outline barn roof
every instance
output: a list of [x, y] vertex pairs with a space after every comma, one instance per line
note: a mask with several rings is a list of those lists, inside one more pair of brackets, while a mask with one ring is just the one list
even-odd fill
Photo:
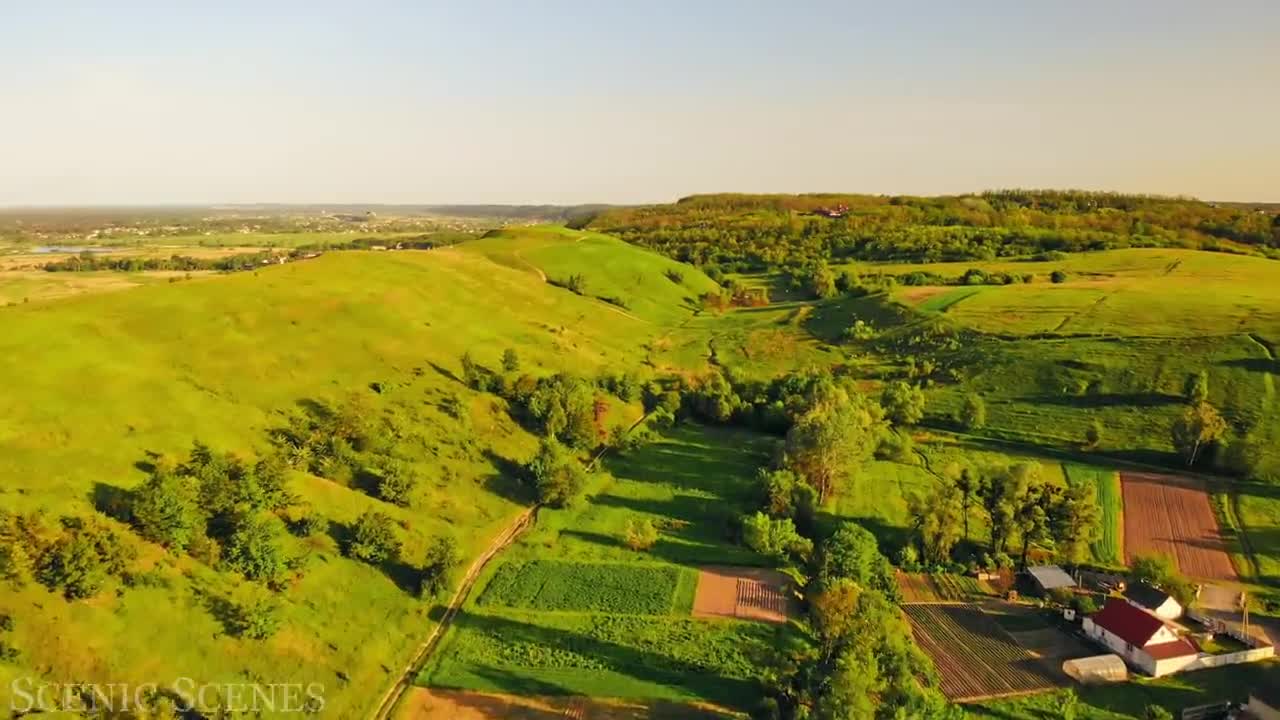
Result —
[[1046, 590], [1077, 586], [1074, 578], [1056, 565], [1035, 566], [1027, 569], [1040, 587]]
[[1124, 593], [1125, 597], [1140, 606], [1154, 610], [1158, 608], [1171, 598], [1169, 594], [1146, 583], [1135, 583], [1126, 587]]
[[1097, 625], [1135, 646], [1144, 647], [1164, 625], [1163, 621], [1150, 613], [1123, 600], [1114, 597], [1108, 599], [1103, 609], [1092, 616], [1092, 621]]

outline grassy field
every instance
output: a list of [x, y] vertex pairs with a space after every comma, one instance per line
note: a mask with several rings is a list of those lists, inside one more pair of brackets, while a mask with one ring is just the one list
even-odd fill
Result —
[[[38, 510], [50, 516], [88, 513], [97, 500], [138, 484], [150, 453], [181, 455], [197, 437], [211, 446], [252, 456], [267, 447], [267, 432], [312, 402], [335, 403], [356, 394], [407, 430], [397, 450], [425, 481], [413, 507], [401, 509], [373, 499], [358, 489], [295, 473], [291, 489], [316, 511], [342, 528], [372, 506], [397, 519], [408, 558], [416, 558], [433, 535], [453, 534], [467, 557], [478, 552], [524, 501], [504, 469], [532, 454], [536, 440], [514, 424], [500, 400], [468, 391], [456, 379], [464, 350], [494, 368], [507, 347], [517, 348], [524, 368], [537, 373], [639, 367], [653, 323], [600, 311], [598, 304], [472, 253], [454, 249], [429, 252], [327, 254], [319, 259], [255, 271], [0, 308], [0, 376], [8, 381], [0, 402], [0, 506], [12, 511]], [[22, 652], [20, 665], [0, 664], [0, 697], [18, 673], [142, 682], [181, 674], [216, 681], [264, 677], [326, 682], [333, 716], [359, 716], [431, 623], [426, 606], [389, 574], [343, 558], [332, 539], [289, 540], [289, 553], [306, 557], [305, 579], [284, 593], [286, 628], [265, 643], [231, 638], [213, 611], [218, 600], [241, 590], [243, 582], [188, 559], [145, 546], [142, 561], [148, 584], [106, 593], [91, 602], [67, 604], [38, 586], [0, 596], [0, 611], [20, 618], [11, 640]]]
[[[750, 658], [765, 647], [788, 643], [788, 628], [753, 622], [688, 618], [698, 564], [756, 564], [760, 558], [737, 545], [729, 534], [733, 518], [752, 506], [751, 479], [773, 441], [751, 433], [689, 425], [673, 428], [661, 441], [607, 462], [612, 476], [602, 480], [578, 506], [563, 510], [541, 510], [538, 526], [504, 555], [504, 561], [480, 580], [483, 586], [419, 680], [429, 686], [496, 692], [550, 694], [576, 693], [645, 699], [700, 700], [740, 707], [749, 698], [758, 670]], [[662, 532], [650, 551], [633, 551], [621, 542], [627, 520], [649, 518]]]
[[[903, 275], [919, 269], [946, 277], [958, 277], [971, 268], [1019, 275], [1034, 274], [1031, 284], [949, 288], [933, 294], [918, 287], [899, 287], [897, 295], [909, 301], [918, 297], [921, 309], [942, 313], [960, 323], [989, 332], [1020, 334], [1039, 333], [1096, 333], [1129, 336], [1192, 337], [1256, 331], [1269, 338], [1280, 338], [1280, 288], [1274, 281], [1280, 269], [1274, 261], [1261, 258], [1180, 249], [1128, 249], [1066, 255], [1062, 260], [1042, 262], [1010, 261], [923, 264], [856, 264], [851, 267], [861, 274], [882, 273]], [[1052, 284], [1048, 276], [1057, 269], [1067, 273], [1067, 282]]]
[[1101, 536], [1091, 544], [1091, 552], [1095, 561], [1108, 565], [1119, 566], [1124, 564], [1123, 533], [1123, 502], [1119, 476], [1116, 471], [1075, 463], [1068, 463], [1063, 465], [1067, 480], [1073, 484], [1083, 484], [1095, 487], [1097, 503], [1101, 511]]

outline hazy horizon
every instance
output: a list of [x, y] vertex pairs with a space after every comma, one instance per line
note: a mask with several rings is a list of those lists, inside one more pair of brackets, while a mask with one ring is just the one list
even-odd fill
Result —
[[1280, 20], [1280, 5], [1270, 2], [1079, 3], [1058, 7], [987, 1], [964, 7], [926, 1], [905, 8], [817, 1], [790, 7], [751, 3], [596, 2], [426, 4], [252, 3], [235, 0], [214, 7], [184, 8], [153, 1], [114, 4], [55, 2], [8, 7], [0, 35], [0, 88], [9, 110], [0, 116], [0, 207], [118, 207], [278, 204], [642, 204], [710, 192], [844, 192], [873, 194], [952, 195], [999, 188], [1065, 188], [1197, 197], [1209, 201], [1280, 202], [1280, 97], [1272, 90], [1280, 65], [1273, 29]]

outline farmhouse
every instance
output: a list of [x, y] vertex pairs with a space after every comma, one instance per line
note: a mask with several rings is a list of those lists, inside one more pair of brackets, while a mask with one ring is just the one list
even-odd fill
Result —
[[1131, 604], [1148, 611], [1165, 620], [1175, 620], [1183, 614], [1183, 607], [1167, 593], [1146, 583], [1136, 583], [1126, 588], [1124, 592], [1125, 599]]
[[1170, 674], [1183, 669], [1197, 660], [1199, 651], [1192, 643], [1178, 636], [1170, 625], [1152, 613], [1121, 599], [1111, 597], [1103, 609], [1084, 621], [1084, 630], [1089, 637], [1106, 646], [1119, 655], [1129, 664], [1154, 677]]

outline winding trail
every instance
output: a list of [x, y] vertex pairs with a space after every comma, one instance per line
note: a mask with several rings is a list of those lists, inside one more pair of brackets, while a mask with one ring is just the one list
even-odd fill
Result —
[[414, 686], [414, 681], [460, 610], [481, 572], [496, 555], [508, 546], [525, 530], [535, 522], [538, 505], [522, 511], [494, 540], [486, 551], [472, 563], [458, 589], [451, 599], [439, 623], [415, 651], [409, 663], [405, 666], [395, 684], [383, 694], [375, 710], [370, 716], [371, 720], [387, 720], [407, 690]]

